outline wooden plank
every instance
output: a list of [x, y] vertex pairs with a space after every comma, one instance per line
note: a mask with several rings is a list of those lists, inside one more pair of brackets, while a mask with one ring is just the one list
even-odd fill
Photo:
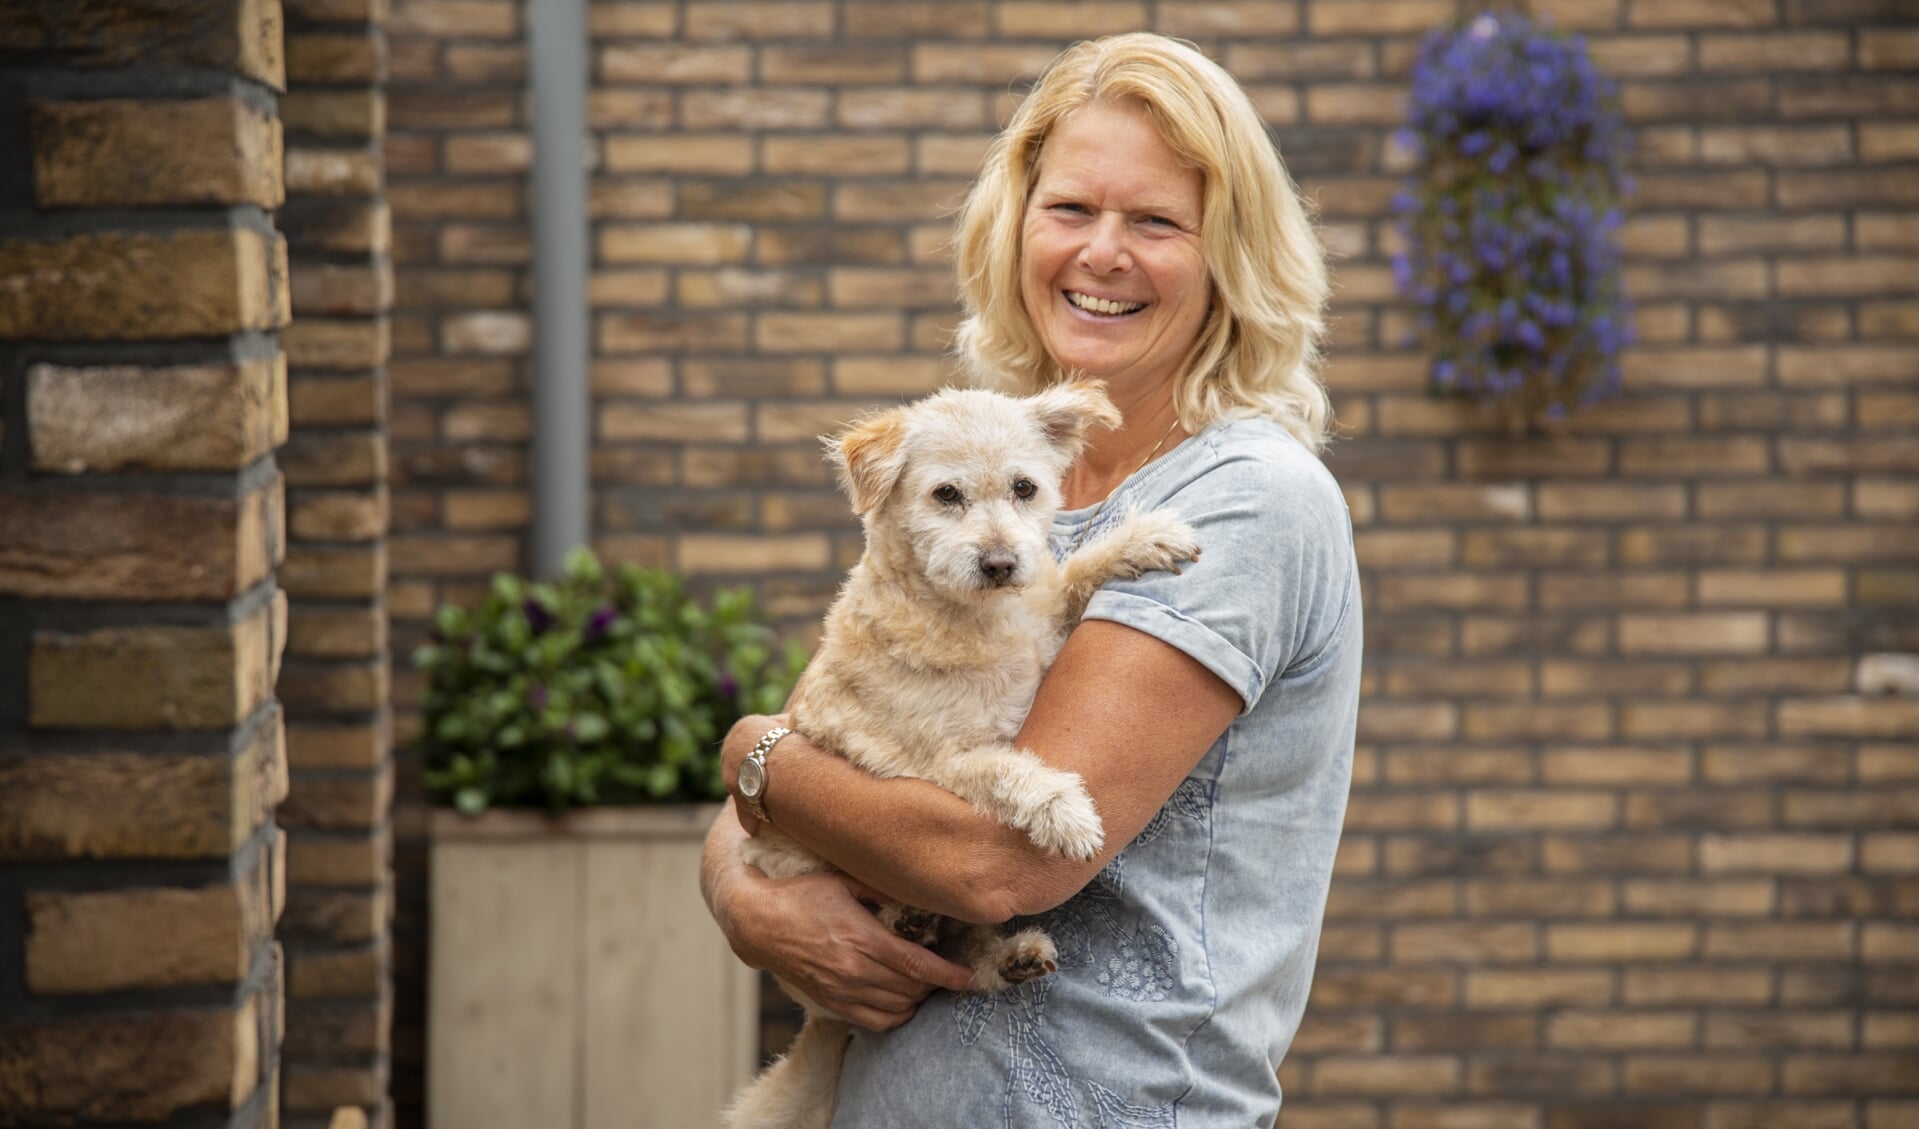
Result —
[[578, 1129], [578, 1042], [582, 970], [580, 965], [581, 861], [576, 847], [562, 842], [452, 843], [436, 841], [433, 846], [431, 905], [433, 929], [429, 975], [428, 1105], [432, 1129]]
[[585, 1030], [586, 1077], [584, 1129], [649, 1129], [662, 1126], [697, 1128], [717, 1125], [719, 1109], [756, 1068], [757, 974], [737, 961], [708, 914], [697, 888], [701, 839], [694, 837], [679, 842], [594, 839], [587, 846], [585, 891], [587, 983]]

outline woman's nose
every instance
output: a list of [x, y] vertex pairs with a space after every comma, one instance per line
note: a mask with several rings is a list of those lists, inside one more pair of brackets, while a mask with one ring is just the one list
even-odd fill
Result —
[[1132, 257], [1126, 241], [1126, 228], [1124, 218], [1116, 213], [1102, 213], [1087, 232], [1087, 238], [1080, 254], [1080, 267], [1090, 272], [1102, 274], [1130, 269]]

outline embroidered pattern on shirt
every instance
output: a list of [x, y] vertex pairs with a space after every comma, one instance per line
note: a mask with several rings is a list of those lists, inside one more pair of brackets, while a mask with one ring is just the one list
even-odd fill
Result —
[[1109, 997], [1141, 1003], [1163, 1000], [1177, 984], [1180, 952], [1177, 939], [1159, 923], [1140, 920], [1139, 910], [1123, 902], [1126, 857], [1160, 839], [1177, 818], [1204, 825], [1212, 813], [1213, 783], [1188, 778], [1145, 827], [1075, 898], [1027, 922], [1042, 926], [1054, 938], [1060, 971], [997, 994], [962, 993], [952, 1001], [956, 1034], [962, 1046], [973, 1046], [984, 1036], [996, 1016], [1003, 1016], [1007, 1042], [1008, 1084], [1002, 1099], [1002, 1129], [1015, 1129], [1018, 1109], [1037, 1105], [1060, 1129], [1177, 1129], [1176, 1107], [1136, 1105], [1099, 1081], [1075, 1076], [1046, 1037], [1047, 1007], [1056, 979], [1074, 970], [1093, 969], [1092, 978]]

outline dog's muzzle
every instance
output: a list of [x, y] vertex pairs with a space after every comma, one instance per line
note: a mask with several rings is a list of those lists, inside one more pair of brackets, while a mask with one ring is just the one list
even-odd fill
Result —
[[1013, 582], [1019, 562], [1016, 554], [1007, 550], [994, 550], [980, 554], [978, 561], [978, 571], [985, 587], [1005, 587]]

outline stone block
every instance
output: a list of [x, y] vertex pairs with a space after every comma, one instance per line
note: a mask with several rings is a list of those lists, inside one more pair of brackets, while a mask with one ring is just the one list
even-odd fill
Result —
[[371, 599], [384, 591], [387, 577], [387, 553], [385, 545], [377, 542], [363, 545], [341, 546], [291, 545], [276, 580], [296, 600], [304, 598], [339, 599]]
[[196, 984], [235, 984], [245, 979], [261, 946], [272, 938], [271, 897], [268, 869], [261, 858], [237, 882], [195, 889], [143, 888], [82, 892], [30, 891], [27, 896], [26, 980], [29, 990], [38, 994], [87, 993]]
[[74, 474], [125, 469], [160, 470], [227, 470], [250, 464], [285, 438], [287, 423], [286, 365], [284, 356], [222, 365], [72, 367], [48, 364], [34, 365], [27, 370], [27, 409], [33, 469]]
[[325, 663], [297, 662], [283, 670], [277, 685], [277, 693], [287, 708], [296, 712], [352, 713], [375, 711], [389, 700], [389, 669], [385, 656], [374, 661], [353, 663]]
[[390, 829], [382, 827], [370, 835], [360, 833], [330, 834], [307, 832], [291, 837], [288, 849], [288, 881], [297, 886], [347, 887], [377, 887], [385, 880], [391, 848]]
[[316, 251], [346, 254], [385, 254], [391, 246], [391, 214], [384, 202], [349, 201], [326, 199], [291, 200], [277, 215], [277, 222], [289, 245], [296, 251]]
[[311, 951], [296, 951], [289, 955], [288, 995], [291, 1000], [299, 1001], [337, 997], [375, 998], [380, 997], [390, 961], [386, 946], [381, 943], [346, 948]]
[[326, 1001], [290, 997], [287, 1008], [287, 1030], [283, 1051], [287, 1058], [318, 1057], [339, 1054], [375, 1054], [387, 1052], [391, 1046], [392, 1007], [390, 995], [382, 995], [378, 1000]]
[[243, 720], [272, 696], [270, 610], [264, 606], [242, 622], [194, 627], [172, 626], [108, 627], [72, 633], [45, 631], [34, 633], [28, 661], [28, 723], [36, 728], [179, 729], [229, 728]]
[[221, 97], [178, 101], [106, 100], [36, 103], [31, 114], [36, 200], [42, 208], [222, 204], [252, 204], [271, 209], [283, 203], [281, 126], [275, 120], [230, 94]]
[[51, 55], [71, 65], [87, 67], [124, 67], [135, 63], [205, 67], [233, 71], [280, 91], [286, 87], [281, 0], [66, 0], [62, 3], [9, 5], [0, 10], [0, 50]]
[[337, 90], [298, 89], [282, 96], [279, 104], [284, 128], [289, 133], [331, 140], [376, 140], [384, 136], [386, 128], [386, 103], [384, 94], [376, 87]]
[[301, 775], [277, 814], [282, 826], [295, 830], [369, 830], [386, 825], [392, 804], [394, 781], [390, 763], [384, 763], [371, 773], [334, 774], [306, 773], [303, 761]]
[[303, 540], [336, 541], [371, 541], [384, 536], [388, 522], [388, 500], [386, 488], [382, 485], [369, 490], [347, 491], [302, 492], [294, 497], [288, 517], [292, 535]]
[[384, 934], [388, 925], [386, 913], [388, 898], [383, 889], [369, 891], [301, 887], [290, 890], [281, 926], [283, 934], [301, 939], [346, 944], [373, 944]]
[[309, 373], [291, 380], [288, 390], [289, 413], [300, 420], [302, 427], [357, 426], [376, 427], [386, 419], [387, 405], [386, 385], [378, 373]]
[[120, 1122], [166, 1120], [176, 1112], [197, 1106], [236, 1109], [252, 1095], [257, 1083], [262, 1052], [259, 1002], [251, 999], [244, 1007], [62, 1017], [0, 1024], [0, 1096], [0, 1107], [25, 1124], [68, 1124], [78, 1120]]
[[386, 54], [384, 37], [371, 27], [353, 29], [298, 32], [286, 36], [286, 67], [289, 80], [296, 84], [321, 83], [373, 85], [383, 81]]
[[384, 313], [394, 302], [394, 280], [391, 264], [385, 258], [371, 262], [354, 264], [301, 262], [294, 264], [291, 279], [291, 298], [293, 311], [300, 316], [368, 316]]
[[0, 592], [40, 599], [149, 600], [227, 600], [257, 584], [270, 573], [269, 508], [278, 491], [261, 489], [240, 498], [146, 494], [6, 491], [0, 495]]
[[290, 365], [295, 368], [349, 371], [376, 368], [385, 362], [391, 349], [390, 323], [383, 318], [340, 319], [334, 320], [303, 316], [281, 332], [281, 341]]
[[349, 723], [298, 721], [289, 727], [287, 735], [287, 760], [295, 769], [375, 768], [386, 760], [391, 743], [388, 722], [383, 718], [373, 721]]
[[0, 859], [118, 858], [186, 859], [225, 856], [245, 842], [287, 792], [287, 769], [282, 731], [277, 712], [237, 756], [102, 753], [0, 759]]
[[289, 486], [296, 489], [321, 486], [372, 485], [384, 483], [387, 473], [387, 450], [382, 433], [366, 431], [344, 432], [305, 432], [293, 434], [279, 453], [278, 459]]
[[0, 242], [0, 287], [15, 297], [0, 306], [0, 338], [43, 338], [69, 340], [128, 340], [226, 336], [241, 332], [274, 330], [289, 319], [286, 242], [247, 228], [146, 233], [122, 232], [90, 233], [52, 240], [11, 239]]
[[379, 192], [381, 183], [380, 155], [371, 149], [362, 150], [295, 146], [286, 150], [284, 180], [286, 193], [296, 196], [372, 196]]

